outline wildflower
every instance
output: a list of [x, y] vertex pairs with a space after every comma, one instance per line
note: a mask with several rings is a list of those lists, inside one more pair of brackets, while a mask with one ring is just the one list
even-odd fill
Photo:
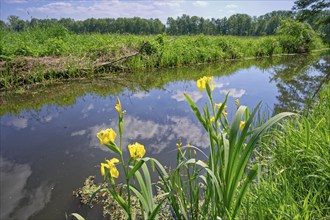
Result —
[[239, 99], [237, 99], [236, 98], [235, 103], [237, 107], [237, 109], [240, 105]]
[[245, 126], [246, 122], [245, 121], [241, 121], [239, 127], [240, 130], [243, 130]]
[[206, 84], [209, 84], [212, 91], [214, 90], [214, 79], [213, 77], [209, 77], [205, 76], [197, 80], [197, 84], [196, 82], [198, 88], [200, 91], [201, 92], [206, 88]]
[[[224, 105], [222, 113], [222, 114], [225, 118], [227, 115], [226, 108], [227, 110], [227, 105]], [[222, 107], [223, 103], [219, 103], [214, 105], [216, 106], [214, 107], [217, 107], [219, 109]]]
[[121, 113], [122, 109], [121, 111], [122, 107], [121, 109], [121, 103], [119, 98], [117, 96], [117, 104], [115, 106], [116, 111], [119, 113]]
[[177, 149], [180, 149], [182, 145], [181, 138], [177, 141], [179, 142], [175, 145], [179, 148]]
[[211, 117], [210, 120], [211, 124], [215, 122], [215, 117]]
[[[223, 103], [219, 103], [217, 104], [214, 105], [219, 109], [222, 107]], [[227, 109], [227, 105], [225, 105], [223, 109], [225, 109], [223, 110]]]
[[119, 174], [119, 172], [116, 167], [115, 164], [116, 163], [117, 163], [120, 161], [116, 158], [114, 158], [110, 160], [106, 160], [107, 162], [107, 164], [109, 168], [111, 177], [116, 178], [118, 178]]
[[97, 133], [97, 137], [99, 138], [100, 142], [100, 144], [108, 144], [110, 142], [114, 142], [115, 139], [117, 135], [113, 129], [111, 127], [110, 129], [102, 130], [101, 131]]
[[101, 170], [101, 175], [104, 176], [105, 176], [105, 168], [108, 168], [109, 170], [109, 168], [108, 164], [102, 163], [101, 162], [100, 172]]
[[130, 151], [130, 155], [135, 161], [138, 158], [142, 158], [145, 154], [146, 152], [144, 146], [136, 142], [135, 144], [129, 145], [128, 144], [129, 153]]

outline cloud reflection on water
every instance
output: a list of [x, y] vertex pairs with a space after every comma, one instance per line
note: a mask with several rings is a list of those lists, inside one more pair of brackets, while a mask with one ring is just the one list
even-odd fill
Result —
[[29, 164], [17, 164], [0, 156], [0, 170], [1, 206], [0, 219], [28, 219], [32, 215], [37, 212], [43, 209], [48, 202], [50, 201], [51, 197], [51, 189], [54, 186], [43, 183], [38, 187], [34, 189], [26, 189], [28, 179], [32, 174], [32, 170]]
[[171, 98], [176, 100], [177, 102], [181, 102], [186, 101], [184, 94], [186, 93], [195, 103], [203, 97], [203, 96], [200, 92], [196, 91], [190, 92], [178, 90], [176, 93], [177, 94], [172, 95]]
[[224, 89], [220, 90], [220, 93], [225, 94], [227, 94], [229, 91], [229, 96], [233, 97], [234, 98], [241, 98], [246, 92], [247, 91], [243, 89], [239, 89], [231, 88], [229, 89]]
[[28, 125], [28, 119], [24, 117], [16, 117], [14, 118], [6, 123], [8, 124], [6, 125], [14, 127], [19, 130], [22, 129], [26, 128]]
[[[182, 141], [189, 143], [198, 147], [205, 148], [208, 146], [208, 137], [200, 125], [195, 123], [187, 117], [171, 116], [166, 116], [166, 124], [158, 123], [154, 121], [141, 119], [130, 115], [126, 115], [124, 121], [124, 126], [123, 145], [125, 151], [127, 145], [136, 142], [140, 142], [145, 145], [146, 148], [154, 154], [158, 154], [166, 148], [173, 149], [178, 138], [182, 138]], [[117, 122], [112, 122], [109, 124], [94, 125], [86, 130], [87, 136], [90, 142], [90, 146], [102, 149], [102, 150], [109, 151], [106, 147], [100, 145], [98, 138], [96, 137], [96, 133], [103, 129], [112, 128], [117, 132]], [[86, 134], [84, 130], [72, 132], [71, 136], [82, 135]]]
[[146, 92], [136, 92], [138, 93], [134, 93], [132, 96], [132, 97], [140, 99], [142, 99], [146, 97], [150, 96], [150, 93]]

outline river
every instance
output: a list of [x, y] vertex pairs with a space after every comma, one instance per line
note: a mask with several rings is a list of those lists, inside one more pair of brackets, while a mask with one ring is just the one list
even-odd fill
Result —
[[[203, 149], [208, 147], [208, 137], [192, 112], [184, 97], [184, 93], [188, 94], [200, 108], [208, 101], [205, 91], [201, 94], [196, 86], [196, 80], [205, 75], [214, 75], [215, 82], [214, 99], [218, 102], [222, 102], [228, 91], [228, 118], [233, 117], [236, 108], [234, 100], [239, 99], [241, 104], [253, 108], [262, 100], [262, 110], [268, 116], [276, 112], [290, 111], [301, 112], [306, 104], [312, 102], [311, 98], [329, 74], [330, 57], [329, 53], [321, 54], [276, 57], [254, 60], [236, 61], [163, 70], [144, 73], [111, 75], [106, 78], [99, 78], [84, 80], [75, 80], [44, 86], [39, 86], [26, 90], [20, 89], [14, 92], [1, 92], [0, 120], [1, 142], [0, 162], [1, 174], [1, 219], [65, 219], [65, 213], [76, 212], [79, 208], [79, 200], [72, 196], [72, 191], [81, 186], [86, 178], [91, 175], [97, 175], [96, 181], [102, 181], [98, 166], [105, 158], [112, 158], [111, 152], [99, 144], [96, 134], [99, 130], [111, 127], [117, 130], [117, 115], [114, 107], [118, 96], [126, 113], [124, 126], [124, 145], [138, 141], [146, 146], [146, 156], [154, 157], [168, 166], [174, 165], [177, 139], [181, 138], [184, 144], [189, 143]], [[94, 212], [83, 206], [82, 213], [85, 217], [95, 216]]]

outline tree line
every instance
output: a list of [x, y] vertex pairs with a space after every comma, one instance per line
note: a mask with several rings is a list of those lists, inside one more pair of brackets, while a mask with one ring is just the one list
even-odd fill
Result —
[[246, 14], [235, 14], [229, 17], [230, 18], [225, 17], [221, 19], [204, 19], [203, 17], [191, 16], [184, 14], [175, 18], [169, 17], [165, 25], [158, 19], [145, 19], [137, 17], [131, 18], [98, 18], [100, 19], [90, 18], [82, 21], [69, 18], [62, 18], [58, 20], [54, 18], [48, 19], [43, 19], [31, 18], [31, 20], [23, 20], [16, 16], [8, 16], [8, 22], [1, 21], [1, 26], [5, 29], [16, 31], [22, 31], [37, 27], [47, 27], [53, 25], [59, 25], [63, 26], [68, 30], [74, 33], [115, 33], [124, 34], [126, 33], [144, 35], [166, 33], [170, 35], [195, 35], [199, 34], [210, 35], [226, 35], [249, 36], [256, 36], [271, 35], [275, 33], [282, 20], [287, 19], [293, 19], [295, 14], [291, 11], [273, 11], [273, 12], [257, 17], [252, 17]]
[[[69, 31], [76, 33], [109, 33], [147, 35], [159, 34], [164, 32], [170, 35], [196, 35], [200, 34], [209, 35], [225, 35], [248, 36], [262, 36], [275, 34], [282, 21], [292, 19], [308, 22], [314, 29], [322, 33], [324, 39], [330, 40], [330, 10], [327, 11], [329, 4], [323, 4], [315, 6], [311, 10], [307, 10], [306, 7], [312, 7], [308, 3], [313, 2], [323, 2], [320, 0], [298, 0], [295, 6], [296, 11], [274, 11], [258, 17], [245, 14], [235, 14], [229, 17], [225, 17], [220, 19], [206, 19], [202, 17], [195, 16], [191, 16], [184, 14], [175, 18], [169, 17], [165, 25], [158, 19], [146, 19], [138, 17], [130, 18], [98, 18], [100, 19], [90, 18], [82, 21], [69, 18], [65, 18], [57, 19], [53, 18], [49, 19], [42, 19], [32, 18], [29, 20], [23, 20], [16, 16], [9, 16], [7, 22], [0, 20], [0, 24], [2, 29], [14, 31], [22, 31], [37, 27], [47, 27], [53, 25], [59, 25], [63, 26]], [[300, 5], [298, 1], [302, 1]]]

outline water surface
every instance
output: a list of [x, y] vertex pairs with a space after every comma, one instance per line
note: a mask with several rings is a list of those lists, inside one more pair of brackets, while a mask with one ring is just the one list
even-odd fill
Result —
[[[101, 181], [98, 165], [105, 158], [112, 158], [112, 153], [100, 145], [96, 135], [99, 130], [111, 127], [117, 130], [117, 116], [114, 107], [118, 95], [125, 110], [124, 146], [137, 141], [145, 145], [147, 152], [146, 156], [154, 157], [169, 166], [174, 165], [176, 144], [179, 137], [184, 143], [189, 143], [206, 150], [208, 146], [208, 138], [187, 104], [183, 94], [187, 92], [200, 108], [208, 101], [205, 92], [199, 93], [195, 81], [203, 75], [213, 75], [215, 79], [214, 99], [221, 103], [229, 91], [228, 108], [228, 117], [231, 118], [235, 112], [234, 100], [239, 99], [242, 104], [253, 108], [259, 101], [263, 101], [262, 109], [270, 114], [274, 111], [300, 111], [308, 100], [329, 77], [330, 55], [320, 54], [309, 56], [291, 56], [268, 59], [221, 63], [210, 65], [133, 74], [112, 76], [105, 79], [71, 81], [60, 84], [35, 88], [28, 91], [5, 92], [1, 93], [1, 152], [0, 157], [1, 179], [1, 219], [65, 219], [65, 213], [76, 212], [79, 208], [79, 201], [72, 196], [72, 191], [82, 186], [84, 179], [91, 175], [97, 175], [97, 181]], [[93, 215], [88, 209], [84, 209], [83, 215], [88, 218]]]

